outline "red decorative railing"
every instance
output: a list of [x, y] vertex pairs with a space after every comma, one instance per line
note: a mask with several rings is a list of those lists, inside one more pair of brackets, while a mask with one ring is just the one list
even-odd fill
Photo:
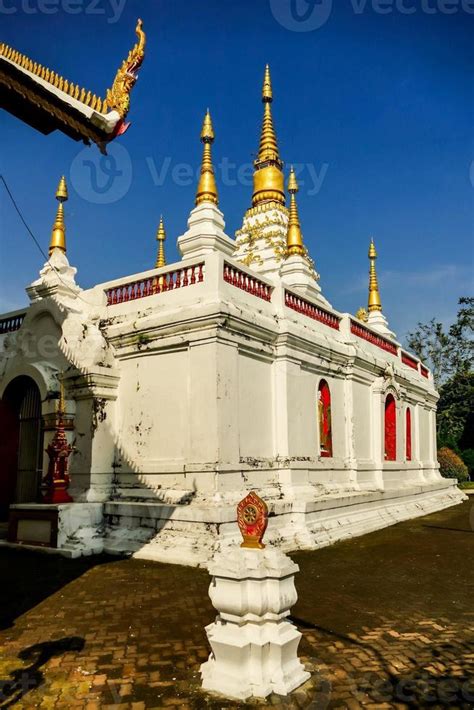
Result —
[[421, 375], [428, 379], [429, 376], [429, 370], [425, 366], [420, 363], [420, 369]]
[[315, 305], [296, 295], [290, 292], [285, 290], [285, 305], [299, 313], [300, 313], [324, 324], [334, 329], [339, 330], [340, 318], [320, 307]]
[[0, 319], [0, 334], [3, 334], [17, 331], [21, 326], [26, 315], [26, 313], [23, 313]]
[[180, 268], [172, 271], [114, 287], [105, 290], [107, 301], [107, 305], [114, 305], [169, 291], [203, 282], [204, 278], [204, 263], [200, 263], [192, 266]]
[[415, 370], [418, 370], [418, 361], [416, 360], [407, 353], [403, 351], [401, 351], [401, 357], [402, 363]]
[[223, 277], [226, 282], [250, 294], [269, 302], [271, 299], [272, 287], [257, 278], [246, 273], [224, 261]]
[[375, 333], [359, 323], [351, 320], [350, 327], [351, 333], [362, 339], [363, 339], [392, 354], [397, 356], [397, 347], [394, 343]]

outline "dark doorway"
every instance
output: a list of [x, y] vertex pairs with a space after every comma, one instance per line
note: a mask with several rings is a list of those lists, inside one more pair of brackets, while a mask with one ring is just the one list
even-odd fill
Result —
[[38, 501], [42, 470], [42, 447], [43, 437], [40, 392], [35, 382], [27, 376], [21, 376], [16, 378], [8, 385], [0, 402], [0, 519], [5, 520], [8, 516], [8, 508], [11, 503], [22, 503]]

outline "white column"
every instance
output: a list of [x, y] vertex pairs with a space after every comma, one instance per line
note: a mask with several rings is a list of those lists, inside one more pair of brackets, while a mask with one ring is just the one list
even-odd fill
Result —
[[212, 576], [209, 594], [218, 614], [215, 622], [205, 628], [212, 651], [208, 661], [201, 666], [202, 684], [203, 689], [220, 693], [228, 697], [243, 701], [250, 697], [266, 697], [273, 692], [282, 695], [286, 695], [310, 678], [297, 656], [297, 648], [302, 634], [286, 618], [297, 599], [293, 576], [300, 570], [290, 558], [277, 549], [256, 549], [234, 548], [216, 555], [209, 565], [209, 571]]

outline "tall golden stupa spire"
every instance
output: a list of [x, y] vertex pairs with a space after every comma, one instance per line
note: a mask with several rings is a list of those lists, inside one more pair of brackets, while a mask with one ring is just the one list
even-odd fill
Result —
[[67, 185], [64, 176], [61, 176], [56, 193], [56, 198], [59, 202], [55, 220], [52, 231], [49, 252], [50, 257], [55, 248], [59, 248], [66, 254], [66, 243], [63, 202], [67, 201], [68, 197]]
[[291, 167], [288, 183], [288, 190], [290, 194], [290, 202], [289, 219], [287, 237], [287, 247], [288, 255], [304, 255], [303, 237], [302, 236], [296, 199], [296, 194], [299, 189], [295, 173], [293, 167]]
[[252, 207], [264, 202], [275, 201], [285, 205], [283, 163], [280, 159], [276, 135], [274, 128], [271, 107], [273, 96], [269, 65], [267, 64], [265, 70], [262, 94], [262, 101], [264, 105], [264, 113], [258, 155], [254, 163], [255, 168], [254, 175], [254, 186], [252, 202]]
[[204, 145], [201, 172], [196, 195], [196, 205], [206, 202], [212, 202], [217, 205], [218, 203], [218, 196], [211, 154], [211, 146], [215, 138], [211, 117], [210, 113], [208, 109], [204, 118], [200, 139]]
[[369, 284], [368, 309], [369, 313], [375, 311], [381, 311], [382, 309], [375, 263], [377, 256], [375, 245], [372, 238], [369, 248], [368, 256], [370, 261]]
[[161, 214], [159, 224], [156, 236], [158, 243], [158, 250], [155, 268], [160, 268], [166, 266], [166, 260], [165, 253], [164, 244], [166, 237], [166, 233], [164, 227], [163, 218]]

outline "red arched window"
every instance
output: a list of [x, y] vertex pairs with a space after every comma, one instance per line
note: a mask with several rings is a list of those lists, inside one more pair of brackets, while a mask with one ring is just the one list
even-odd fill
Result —
[[396, 461], [396, 403], [392, 394], [388, 394], [385, 401], [384, 434], [384, 445], [385, 461]]
[[325, 380], [321, 380], [318, 389], [318, 414], [319, 428], [320, 450], [320, 455], [324, 457], [332, 457], [332, 435], [331, 412], [331, 399], [329, 387]]
[[412, 435], [411, 414], [411, 410], [407, 406], [406, 413], [406, 440], [405, 438], [406, 446], [406, 460], [411, 462], [412, 458]]

